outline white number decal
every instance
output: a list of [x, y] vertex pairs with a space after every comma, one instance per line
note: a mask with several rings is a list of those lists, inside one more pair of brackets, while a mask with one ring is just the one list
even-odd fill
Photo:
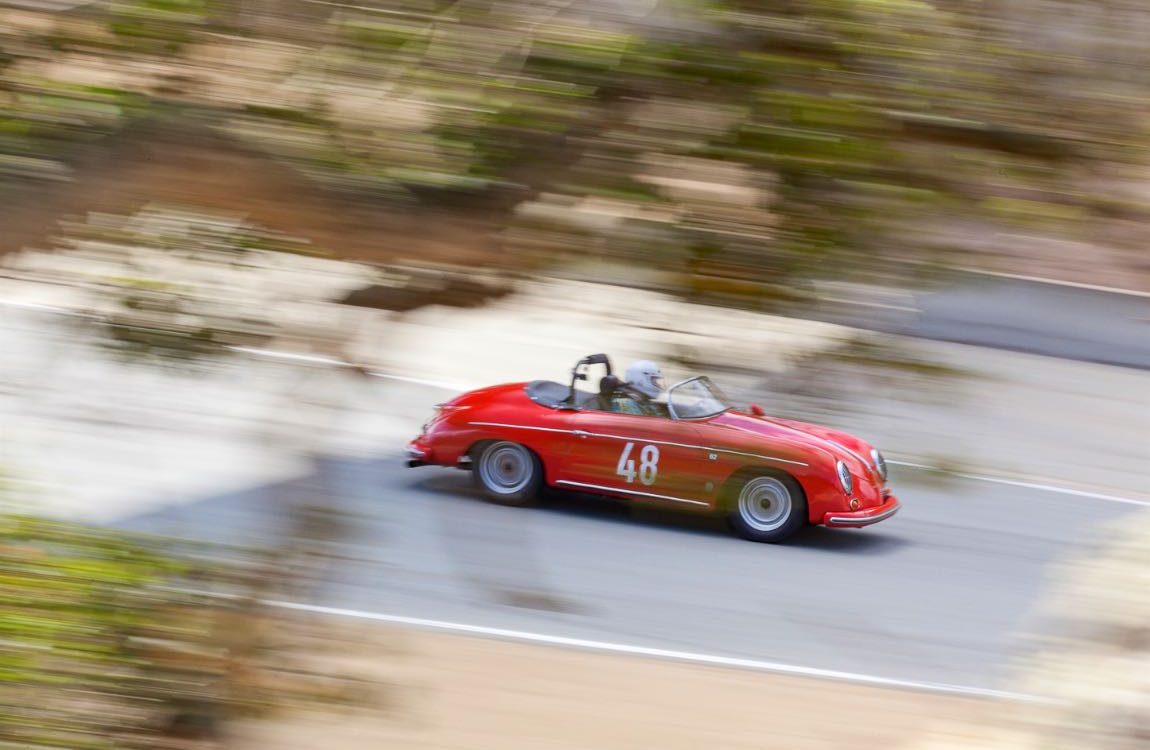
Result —
[[640, 452], [640, 463], [638, 472], [636, 472], [635, 461], [631, 456], [635, 443], [627, 442], [624, 447], [619, 459], [616, 469], [616, 474], [625, 478], [628, 483], [633, 483], [637, 474], [643, 485], [651, 485], [656, 481], [658, 473], [659, 449], [654, 445], [644, 445]]
[[653, 445], [645, 445], [641, 452], [641, 460], [639, 476], [641, 482], [645, 485], [650, 485], [654, 483], [657, 477], [658, 471], [659, 450], [657, 446]]
[[633, 483], [634, 479], [636, 475], [634, 459], [629, 458], [634, 444], [628, 441], [624, 447], [617, 465], [616, 474], [625, 477], [628, 483]]

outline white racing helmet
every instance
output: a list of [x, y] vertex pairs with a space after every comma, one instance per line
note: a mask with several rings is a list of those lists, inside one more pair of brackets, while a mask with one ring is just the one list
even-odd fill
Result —
[[651, 361], [643, 360], [631, 364], [626, 371], [625, 380], [629, 385], [650, 398], [656, 398], [664, 391], [664, 381], [662, 373], [658, 365]]

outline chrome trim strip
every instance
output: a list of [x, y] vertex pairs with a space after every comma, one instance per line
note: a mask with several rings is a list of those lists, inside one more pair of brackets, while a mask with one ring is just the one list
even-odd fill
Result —
[[807, 462], [803, 462], [715, 447], [710, 447], [693, 444], [687, 444], [637, 437], [631, 437], [602, 433], [595, 433], [579, 430], [551, 428], [488, 422], [470, 422], [471, 425], [499, 427], [570, 434], [578, 436], [585, 436], [599, 437], [620, 440], [695, 449], [711, 452], [718, 452], [801, 466], [808, 466]]
[[831, 516], [824, 522], [845, 525], [863, 526], [879, 522], [887, 519], [894, 515], [899, 511], [901, 506], [897, 506], [877, 515], [861, 518], [841, 517]]
[[610, 492], [616, 492], [658, 499], [703, 506], [710, 506], [705, 502], [685, 499], [628, 489], [596, 485], [568, 480], [558, 480], [555, 484], [573, 486]]
[[510, 428], [540, 431], [559, 433], [574, 434], [575, 431], [566, 429], [551, 428], [530, 426], [488, 422], [469, 422], [470, 425], [483, 426], [503, 427]]

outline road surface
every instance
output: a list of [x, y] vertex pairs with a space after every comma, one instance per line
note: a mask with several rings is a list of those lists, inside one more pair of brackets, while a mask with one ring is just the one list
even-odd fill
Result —
[[504, 508], [482, 502], [464, 472], [440, 468], [403, 469], [399, 454], [373, 459], [329, 459], [312, 476], [194, 500], [121, 521], [129, 528], [237, 543], [257, 543], [283, 523], [282, 505], [324, 491], [353, 519], [350, 538], [312, 604], [646, 646], [764, 660], [906, 680], [998, 689], [1042, 585], [1045, 566], [1093, 537], [1096, 524], [1133, 512], [1137, 507], [969, 480], [934, 485], [913, 469], [895, 469], [892, 480], [906, 507], [897, 518], [866, 530], [811, 529], [786, 546], [761, 545], [737, 539], [711, 519], [629, 511], [621, 505], [582, 496], [554, 495], [538, 509]]
[[854, 287], [827, 296], [812, 317], [845, 325], [934, 340], [982, 346], [1140, 369], [1150, 369], [1150, 296], [1122, 293], [1015, 278], [956, 273], [951, 280], [935, 289], [915, 292], [896, 292], [887, 289]]

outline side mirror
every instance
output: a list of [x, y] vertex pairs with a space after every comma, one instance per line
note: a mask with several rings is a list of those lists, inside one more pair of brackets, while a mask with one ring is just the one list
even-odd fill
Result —
[[762, 417], [766, 415], [765, 411], [762, 407], [757, 404], [750, 404], [750, 410], [752, 414], [758, 417]]

